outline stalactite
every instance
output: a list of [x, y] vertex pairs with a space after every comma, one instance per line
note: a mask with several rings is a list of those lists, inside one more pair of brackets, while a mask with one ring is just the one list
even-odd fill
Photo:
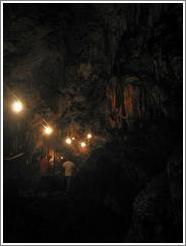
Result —
[[155, 118], [159, 117], [163, 114], [165, 117], [166, 113], [166, 109], [163, 104], [165, 97], [163, 93], [157, 85], [149, 85], [147, 82], [143, 83], [139, 81], [138, 83], [131, 82], [126, 84], [124, 82], [121, 87], [121, 82], [116, 79], [110, 85], [107, 89], [107, 105], [108, 103], [109, 118], [108, 122], [109, 122], [111, 128], [118, 128], [118, 129], [122, 128], [123, 122], [124, 120], [128, 126], [132, 126], [134, 122], [138, 122], [142, 120], [143, 121], [147, 119], [152, 120]]

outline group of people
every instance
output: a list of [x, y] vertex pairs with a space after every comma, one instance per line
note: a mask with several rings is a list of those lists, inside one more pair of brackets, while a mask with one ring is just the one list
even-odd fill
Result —
[[56, 167], [58, 167], [59, 170], [61, 170], [61, 175], [64, 175], [65, 181], [66, 192], [69, 192], [71, 187], [72, 178], [74, 174], [77, 169], [75, 164], [71, 161], [64, 158], [62, 159], [56, 158], [58, 159], [50, 161], [52, 159], [50, 155], [45, 156], [43, 155], [42, 155], [39, 162], [40, 171], [40, 175], [43, 176], [47, 175], [50, 171]]

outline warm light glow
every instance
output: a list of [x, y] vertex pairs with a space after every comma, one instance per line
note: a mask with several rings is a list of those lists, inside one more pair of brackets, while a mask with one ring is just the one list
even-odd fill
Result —
[[63, 156], [61, 156], [61, 159], [63, 159]]
[[80, 144], [82, 148], [85, 148], [86, 147], [86, 143], [85, 142], [81, 142]]
[[92, 138], [92, 134], [88, 133], [90, 134], [87, 134], [87, 138], [89, 139]]
[[72, 137], [72, 140], [75, 140], [75, 137]]
[[70, 138], [66, 138], [65, 142], [70, 145], [72, 142], [72, 141]]
[[48, 127], [44, 127], [44, 132], [46, 135], [50, 135], [53, 131], [53, 129], [51, 127], [47, 126]]
[[21, 112], [23, 109], [23, 105], [20, 101], [16, 101], [14, 102], [13, 102], [12, 106], [12, 110], [17, 113]]

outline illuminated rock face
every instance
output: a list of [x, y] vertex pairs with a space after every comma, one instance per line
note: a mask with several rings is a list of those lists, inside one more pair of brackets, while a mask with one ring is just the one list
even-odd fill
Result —
[[132, 127], [134, 123], [142, 122], [146, 120], [151, 120], [156, 119], [160, 117], [167, 117], [167, 110], [168, 110], [165, 106], [166, 101], [166, 97], [160, 87], [154, 84], [142, 81], [136, 77], [129, 77], [120, 81], [119, 79], [115, 78], [111, 79], [109, 86], [107, 88], [107, 119], [108, 127], [121, 129], [124, 125], [130, 127]]
[[[96, 128], [99, 133], [107, 122], [109, 127], [122, 129], [124, 121], [129, 127], [138, 120], [157, 118], [156, 115], [165, 115], [168, 109], [168, 116], [175, 117], [178, 111], [182, 111], [179, 100], [182, 88], [182, 18], [182, 10], [180, 4], [153, 4], [146, 6], [142, 4], [85, 4], [75, 5], [62, 4], [57, 6], [51, 5], [39, 6], [34, 5], [29, 9], [25, 4], [23, 8], [9, 6], [5, 6], [5, 25], [6, 31], [4, 35], [4, 70], [5, 82], [11, 86], [20, 94], [24, 93], [26, 98], [32, 103], [33, 99], [31, 95], [39, 93], [40, 100], [45, 101], [40, 112], [46, 115], [45, 107], [58, 115], [58, 123], [64, 129], [68, 131], [69, 123], [75, 122], [82, 131], [88, 127]], [[39, 99], [34, 101], [38, 108]], [[164, 106], [164, 102], [170, 105]], [[117, 78], [114, 83], [113, 77]]]
[[[152, 4], [147, 6], [131, 4], [108, 4], [90, 4], [72, 5], [33, 5], [30, 9], [25, 5], [21, 8], [15, 6], [14, 10], [10, 4], [5, 7], [4, 59], [4, 83], [11, 87], [17, 95], [23, 97], [28, 104], [32, 106], [34, 115], [38, 114], [52, 122], [59, 131], [60, 138], [64, 138], [69, 134], [80, 136], [86, 132], [93, 130], [98, 135], [107, 140], [108, 134], [112, 139], [113, 135], [112, 130], [121, 130], [131, 129], [147, 121], [153, 121], [159, 118], [181, 122], [182, 108], [182, 28], [181, 21], [182, 11], [181, 7], [175, 4]], [[35, 116], [30, 115], [29, 123], [30, 127]]]

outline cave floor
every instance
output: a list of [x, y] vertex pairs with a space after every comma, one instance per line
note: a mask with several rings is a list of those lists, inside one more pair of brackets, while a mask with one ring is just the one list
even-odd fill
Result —
[[102, 243], [113, 242], [122, 242], [123, 236], [123, 228], [121, 226], [121, 218], [103, 207], [98, 207], [96, 210], [85, 206], [85, 201], [72, 192], [67, 194], [64, 189], [64, 180], [57, 175], [51, 175], [40, 180], [38, 176], [34, 178], [30, 184], [28, 184], [22, 180], [11, 182], [5, 185], [4, 200], [4, 242], [13, 243], [76, 243], [89, 243], [104, 242]]

